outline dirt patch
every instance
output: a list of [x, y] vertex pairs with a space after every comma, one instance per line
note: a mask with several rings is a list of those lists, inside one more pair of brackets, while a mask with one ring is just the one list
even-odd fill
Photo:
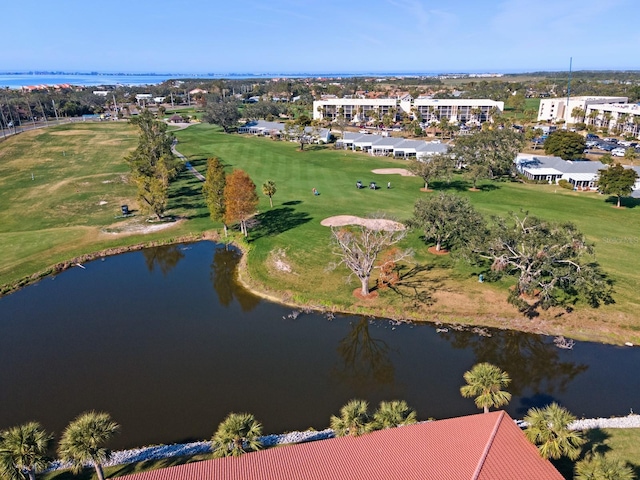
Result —
[[396, 221], [385, 219], [368, 219], [360, 217], [347, 215], [340, 215], [326, 218], [321, 221], [321, 225], [329, 227], [336, 227], [350, 225], [359, 225], [373, 230], [398, 231], [406, 229], [402, 223]]
[[428, 189], [426, 189], [424, 187], [420, 188], [420, 190], [421, 192], [430, 193], [434, 191], [431, 189], [426, 188]]
[[110, 227], [103, 229], [102, 233], [110, 235], [122, 235], [145, 234], [156, 232], [177, 226], [185, 220], [181, 218], [174, 221], [150, 222], [146, 222], [140, 219], [136, 219], [116, 224]]
[[370, 291], [368, 295], [364, 295], [362, 294], [362, 290], [361, 288], [357, 288], [353, 290], [353, 296], [361, 300], [372, 300], [377, 298], [378, 296], [378, 292], [376, 291]]
[[445, 249], [442, 249], [442, 248], [438, 251], [435, 246], [432, 246], [428, 248], [428, 252], [435, 255], [445, 255], [449, 254], [449, 251]]
[[398, 174], [402, 176], [415, 176], [413, 173], [406, 169], [400, 168], [386, 168], [384, 169], [376, 169], [372, 170], [372, 173], [377, 174]]

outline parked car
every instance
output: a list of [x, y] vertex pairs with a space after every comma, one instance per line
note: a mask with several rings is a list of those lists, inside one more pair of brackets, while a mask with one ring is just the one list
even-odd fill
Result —
[[607, 137], [603, 138], [604, 143], [605, 142], [618, 144], [618, 140], [614, 138], [610, 137]]
[[598, 140], [600, 137], [598, 135], [590, 133], [589, 132], [586, 136], [586, 140]]
[[618, 157], [624, 157], [625, 153], [625, 149], [623, 148], [619, 148], [619, 147], [617, 148], [613, 148], [615, 149], [611, 150], [611, 155]]

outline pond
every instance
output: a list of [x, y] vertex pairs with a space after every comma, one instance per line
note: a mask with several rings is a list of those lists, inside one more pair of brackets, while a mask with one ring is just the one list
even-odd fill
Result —
[[108, 411], [123, 429], [110, 446], [123, 448], [210, 438], [220, 421], [231, 411], [251, 411], [264, 425], [265, 433], [328, 427], [329, 417], [351, 398], [365, 398], [374, 408], [381, 400], [404, 399], [417, 410], [419, 418], [443, 418], [477, 412], [472, 400], [459, 396], [463, 373], [478, 361], [491, 361], [511, 373], [513, 399], [507, 410], [513, 417], [522, 417], [529, 407], [543, 405], [551, 400], [559, 401], [579, 417], [623, 415], [640, 410], [640, 382], [636, 373], [640, 362], [640, 349], [577, 342], [573, 350], [557, 349], [551, 338], [502, 330], [490, 330], [490, 337], [464, 331], [438, 332], [432, 324], [399, 324], [381, 319], [299, 312], [262, 300], [237, 284], [234, 278], [239, 252], [211, 242], [154, 248], [90, 262], [0, 299], [0, 429], [34, 419], [58, 435], [77, 414], [90, 409]]

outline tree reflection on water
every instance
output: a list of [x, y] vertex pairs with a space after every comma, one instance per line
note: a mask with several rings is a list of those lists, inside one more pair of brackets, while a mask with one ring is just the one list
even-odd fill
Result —
[[372, 385], [389, 385], [394, 383], [394, 367], [389, 356], [390, 347], [384, 340], [373, 338], [370, 332], [368, 319], [362, 316], [359, 321], [351, 323], [351, 327], [348, 333], [339, 343], [337, 350], [340, 355], [342, 362], [339, 366], [332, 369], [334, 376], [340, 381], [359, 388], [368, 387]]
[[[489, 362], [508, 372], [512, 380], [508, 389], [512, 394], [520, 396], [524, 393], [532, 393], [534, 397], [522, 399], [522, 403], [531, 406], [540, 403], [546, 404], [554, 399], [551, 395], [562, 393], [574, 378], [588, 369], [588, 365], [566, 360], [571, 351], [558, 349], [548, 337], [505, 330], [491, 330], [492, 337], [481, 336], [471, 331], [450, 331], [442, 334], [457, 349], [471, 349], [476, 357], [476, 363]], [[540, 392], [544, 392], [545, 396], [540, 396]]]
[[210, 269], [210, 278], [213, 287], [217, 294], [220, 304], [225, 307], [229, 307], [235, 297], [243, 312], [250, 312], [260, 303], [261, 299], [244, 288], [240, 287], [237, 283], [236, 278], [237, 267], [242, 255], [238, 249], [224, 245], [219, 245], [214, 249], [214, 253]]
[[182, 251], [183, 245], [168, 245], [141, 249], [149, 272], [153, 272], [156, 266], [157, 266], [165, 277], [184, 257], [184, 253]]

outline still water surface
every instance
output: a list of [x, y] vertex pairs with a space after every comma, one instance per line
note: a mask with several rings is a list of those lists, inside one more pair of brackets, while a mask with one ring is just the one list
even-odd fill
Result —
[[69, 421], [82, 411], [93, 409], [108, 411], [123, 428], [111, 446], [118, 448], [210, 438], [218, 423], [231, 411], [249, 411], [263, 422], [265, 433], [328, 427], [329, 417], [351, 398], [366, 398], [374, 407], [381, 400], [404, 399], [417, 410], [421, 420], [476, 413], [473, 401], [459, 396], [463, 373], [478, 361], [491, 361], [511, 373], [513, 400], [507, 409], [512, 416], [521, 417], [530, 406], [558, 400], [578, 416], [608, 416], [640, 411], [640, 350], [579, 342], [572, 351], [556, 349], [550, 338], [507, 331], [492, 331], [491, 338], [463, 332], [438, 333], [432, 325], [395, 325], [390, 321], [350, 316], [327, 317], [320, 314], [301, 314], [294, 319], [290, 309], [264, 301], [241, 288], [233, 279], [239, 253], [211, 242], [156, 248], [95, 261], [0, 299], [0, 429], [34, 419], [58, 435]]

